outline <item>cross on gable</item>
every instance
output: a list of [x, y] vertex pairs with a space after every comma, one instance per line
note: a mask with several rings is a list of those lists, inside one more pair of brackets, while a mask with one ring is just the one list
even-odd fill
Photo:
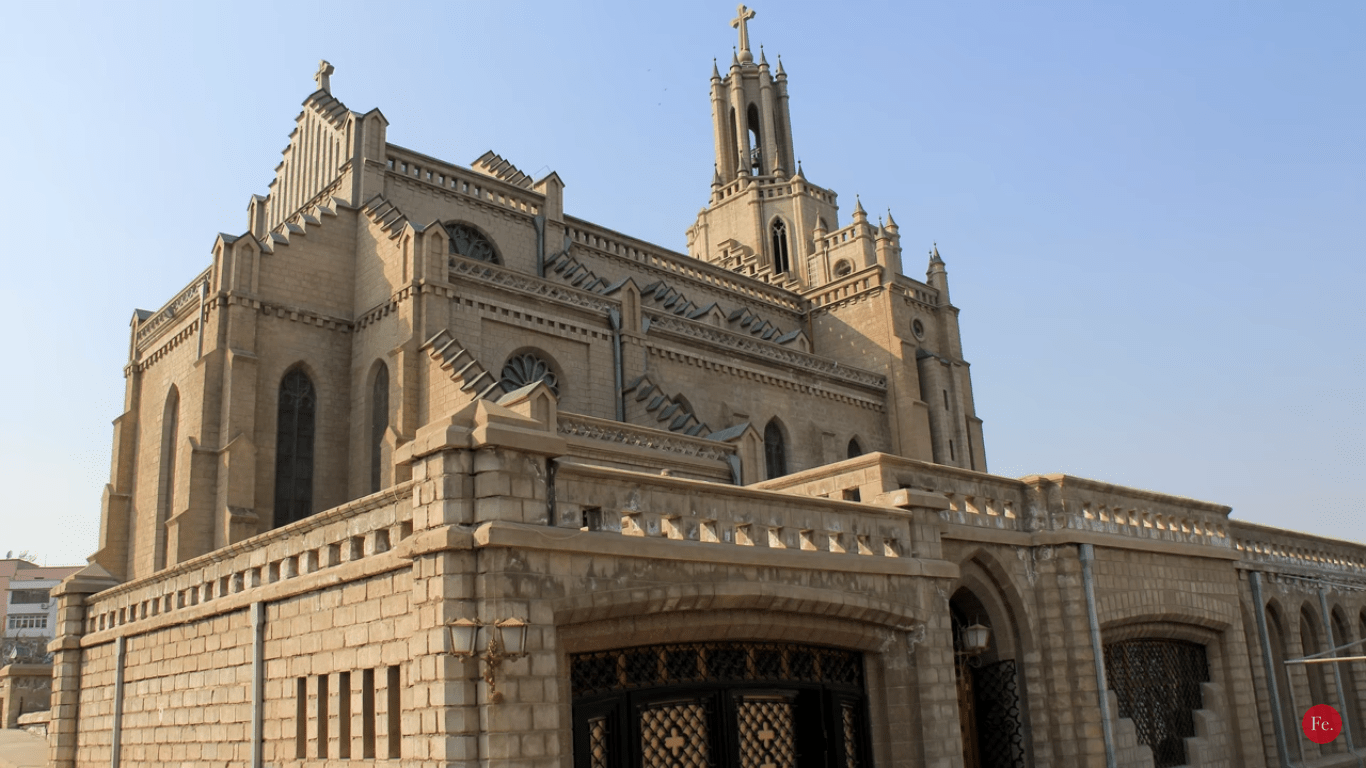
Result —
[[330, 93], [330, 75], [335, 72], [335, 67], [325, 60], [321, 60], [317, 71], [314, 76], [318, 87], [322, 91]]
[[750, 50], [747, 28], [747, 21], [756, 17], [756, 12], [742, 4], [737, 7], [737, 18], [731, 21], [731, 27], [739, 29], [739, 45], [740, 53], [739, 57], [741, 61], [749, 62], [753, 60]]

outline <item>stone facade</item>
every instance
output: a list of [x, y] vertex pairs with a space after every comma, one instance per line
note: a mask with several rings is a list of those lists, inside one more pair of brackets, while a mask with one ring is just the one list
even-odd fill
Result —
[[[784, 71], [753, 60], [741, 7], [741, 46], [727, 74], [711, 78], [718, 167], [710, 204], [690, 230], [687, 256], [567, 216], [558, 175], [533, 180], [492, 152], [463, 168], [387, 143], [384, 114], [352, 112], [333, 96], [324, 62], [267, 196], [252, 198], [247, 232], [218, 236], [211, 265], [162, 308], [134, 315], [125, 412], [117, 421], [98, 552], [60, 587], [51, 734], [54, 765], [480, 765], [633, 768], [638, 765], [1045, 766], [1273, 766], [1289, 756], [1355, 765], [1366, 664], [1289, 665], [1283, 662], [1366, 637], [1366, 547], [1233, 522], [1228, 507], [1060, 475], [1007, 478], [990, 475], [943, 259], [933, 252], [924, 282], [904, 276], [896, 222], [870, 223], [860, 203], [842, 226], [833, 192], [808, 183], [793, 160]], [[1310, 702], [1334, 704], [1348, 716], [1349, 732], [1325, 747], [1296, 741], [1298, 715]], [[991, 631], [985, 649], [968, 643], [975, 625]], [[460, 626], [479, 625], [468, 653]]]

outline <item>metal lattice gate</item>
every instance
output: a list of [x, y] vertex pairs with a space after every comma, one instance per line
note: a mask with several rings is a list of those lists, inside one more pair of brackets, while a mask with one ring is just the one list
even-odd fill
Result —
[[797, 644], [716, 642], [670, 644], [579, 654], [571, 658], [571, 684], [574, 696], [574, 755], [576, 768], [868, 768], [866, 710], [861, 653]]
[[971, 669], [979, 765], [983, 768], [1025, 768], [1024, 736], [1015, 660], [1004, 660]]
[[1205, 646], [1190, 642], [1161, 639], [1137, 639], [1108, 644], [1104, 648], [1104, 660], [1108, 687], [1116, 693], [1120, 717], [1130, 719], [1135, 725], [1139, 742], [1151, 747], [1155, 768], [1170, 768], [1186, 764], [1185, 738], [1196, 736], [1193, 713], [1203, 705], [1200, 684], [1210, 680]]

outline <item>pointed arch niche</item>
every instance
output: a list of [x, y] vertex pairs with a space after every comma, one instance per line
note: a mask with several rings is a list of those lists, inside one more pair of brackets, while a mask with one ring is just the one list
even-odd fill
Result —
[[179, 405], [180, 400], [177, 388], [172, 384], [168, 393], [163, 411], [158, 482], [157, 509], [155, 535], [154, 568], [159, 571], [168, 566], [168, 523], [174, 512], [174, 503], [176, 464], [176, 450], [178, 439]]
[[274, 527], [280, 527], [312, 515], [314, 458], [316, 427], [317, 395], [312, 381], [300, 366], [288, 370], [282, 379], [278, 392], [277, 415], [276, 464], [274, 499]]
[[371, 379], [369, 448], [370, 455], [369, 492], [374, 493], [384, 487], [385, 441], [390, 422], [389, 396], [390, 392], [389, 371], [386, 363], [381, 360], [376, 362]]

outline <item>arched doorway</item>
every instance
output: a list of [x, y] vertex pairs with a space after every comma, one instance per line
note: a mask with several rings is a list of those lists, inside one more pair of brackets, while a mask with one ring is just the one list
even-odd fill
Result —
[[572, 655], [574, 768], [865, 768], [869, 766], [862, 653], [825, 647], [767, 642], [708, 642], [648, 646]]
[[[1014, 658], [1003, 658], [1000, 648], [1004, 627], [994, 627], [992, 617], [976, 594], [964, 586], [949, 599], [953, 634], [956, 682], [965, 768], [1022, 768], [1026, 765], [1022, 708], [1019, 690], [1019, 671]], [[985, 647], [973, 646], [967, 631], [971, 627], [987, 629], [989, 640]]]

